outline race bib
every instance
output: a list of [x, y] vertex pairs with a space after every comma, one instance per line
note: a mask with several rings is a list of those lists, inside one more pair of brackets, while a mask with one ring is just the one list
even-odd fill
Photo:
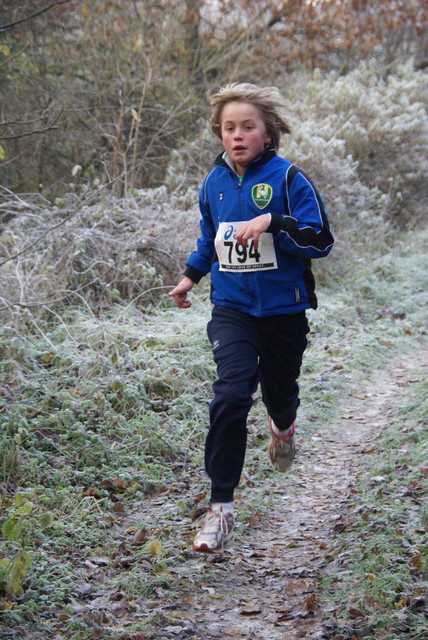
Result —
[[240, 272], [259, 270], [271, 270], [277, 268], [277, 262], [273, 238], [273, 234], [265, 232], [260, 235], [258, 249], [256, 250], [254, 246], [254, 240], [250, 239], [247, 247], [238, 244], [235, 237], [235, 233], [243, 223], [242, 221], [236, 222], [224, 222], [220, 223], [215, 240], [215, 246], [219, 261], [219, 271]]

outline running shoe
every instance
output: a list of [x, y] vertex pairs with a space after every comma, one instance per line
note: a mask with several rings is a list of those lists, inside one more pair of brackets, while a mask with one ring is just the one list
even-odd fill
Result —
[[221, 508], [217, 511], [211, 510], [207, 512], [203, 526], [196, 536], [193, 542], [192, 549], [199, 552], [210, 553], [221, 552], [232, 542], [235, 525], [235, 521], [233, 513], [226, 512], [225, 514]]
[[281, 472], [285, 472], [290, 468], [295, 457], [296, 450], [294, 438], [295, 428], [295, 424], [293, 423], [290, 428], [279, 434], [274, 431], [272, 418], [269, 415], [269, 422], [271, 437], [268, 450], [271, 461], [274, 467]]

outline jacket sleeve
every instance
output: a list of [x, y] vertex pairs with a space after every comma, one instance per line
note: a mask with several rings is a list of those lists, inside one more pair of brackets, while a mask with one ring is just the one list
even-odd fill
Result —
[[300, 169], [294, 177], [286, 195], [287, 200], [286, 205], [290, 215], [271, 214], [272, 218], [268, 231], [272, 232], [278, 238], [281, 249], [304, 258], [319, 258], [328, 255], [335, 241], [330, 231], [325, 205], [319, 193], [311, 181]]
[[210, 211], [208, 202], [205, 201], [206, 185], [207, 177], [199, 193], [199, 206], [201, 214], [200, 225], [201, 235], [197, 241], [196, 251], [191, 253], [187, 260], [184, 275], [188, 277], [196, 283], [200, 281], [203, 276], [210, 272], [215, 249], [214, 243], [216, 232]]

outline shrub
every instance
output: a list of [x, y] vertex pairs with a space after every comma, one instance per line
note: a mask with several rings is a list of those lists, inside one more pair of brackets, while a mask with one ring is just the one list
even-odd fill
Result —
[[11, 219], [2, 235], [2, 249], [0, 253], [0, 262], [5, 261], [0, 286], [0, 295], [3, 299], [3, 310], [25, 307], [29, 317], [33, 309], [55, 309], [58, 301], [76, 301], [84, 299], [93, 304], [135, 300], [141, 308], [148, 308], [164, 282], [174, 282], [192, 243], [187, 239], [197, 233], [197, 218], [193, 209], [184, 211], [178, 207], [186, 207], [191, 200], [196, 201], [198, 196], [188, 189], [179, 195], [169, 194], [164, 186], [156, 189], [135, 190], [130, 198], [99, 198], [91, 205], [91, 199], [82, 195], [70, 194], [52, 207], [42, 200], [25, 201], [8, 193], [7, 209]]
[[385, 79], [374, 61], [362, 63], [347, 75], [341, 76], [336, 72], [323, 74], [317, 69], [311, 77], [296, 76], [292, 92], [288, 92], [292, 109], [297, 115], [291, 142], [285, 141], [287, 155], [312, 175], [331, 204], [332, 215], [346, 216], [352, 230], [363, 221], [365, 238], [374, 231], [386, 233], [381, 219], [391, 219], [401, 227], [418, 222], [425, 214], [424, 204], [426, 188], [424, 159], [428, 145], [427, 113], [422, 100], [425, 78], [422, 72], [414, 71], [411, 61]]

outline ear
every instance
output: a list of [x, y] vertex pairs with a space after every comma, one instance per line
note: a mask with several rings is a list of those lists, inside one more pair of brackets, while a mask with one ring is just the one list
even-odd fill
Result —
[[265, 135], [264, 142], [266, 144], [267, 144], [271, 143], [273, 139], [270, 135], [266, 133]]

